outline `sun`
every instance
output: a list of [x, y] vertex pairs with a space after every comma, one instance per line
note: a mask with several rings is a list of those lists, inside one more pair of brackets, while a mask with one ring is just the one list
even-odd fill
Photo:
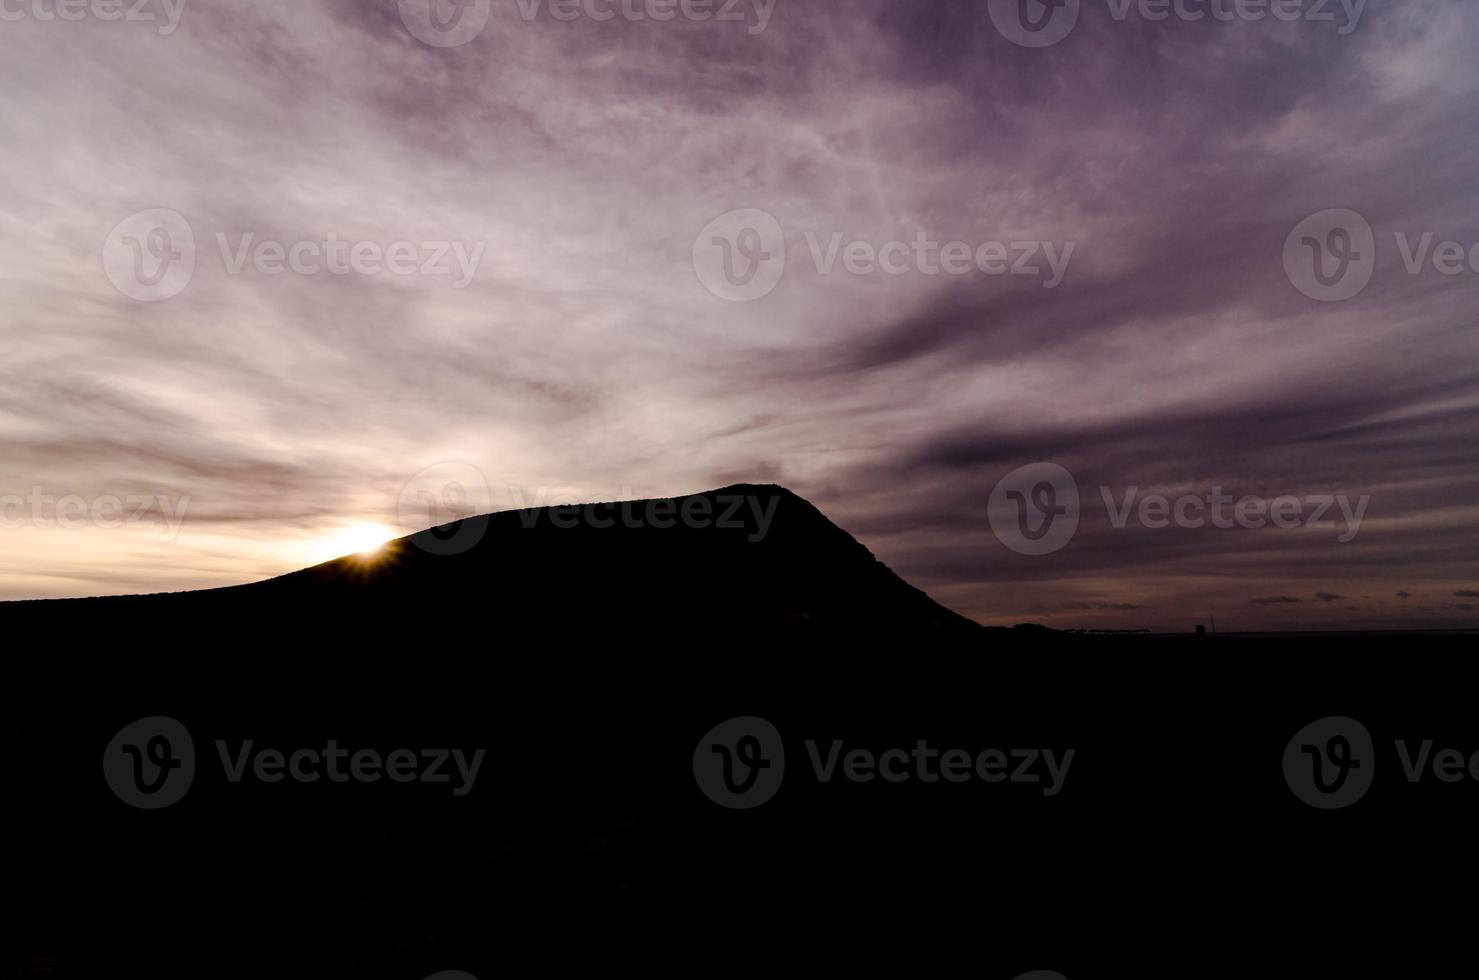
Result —
[[381, 524], [361, 523], [344, 527], [332, 535], [327, 542], [327, 548], [337, 556], [353, 556], [361, 558], [372, 558], [378, 555], [395, 535], [393, 530]]

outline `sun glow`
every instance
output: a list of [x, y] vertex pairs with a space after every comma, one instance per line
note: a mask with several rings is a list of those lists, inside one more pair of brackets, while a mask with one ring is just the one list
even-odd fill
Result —
[[337, 531], [325, 543], [325, 550], [332, 553], [335, 557], [352, 556], [363, 558], [372, 558], [378, 555], [395, 535], [393, 530], [383, 525], [370, 523], [362, 523], [345, 527]]

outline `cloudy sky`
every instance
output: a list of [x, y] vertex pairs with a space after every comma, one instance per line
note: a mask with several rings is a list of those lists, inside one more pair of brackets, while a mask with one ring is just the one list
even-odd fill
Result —
[[[916, 585], [980, 622], [1183, 630], [1215, 613], [1220, 629], [1479, 625], [1479, 5], [1463, 0], [1289, 1], [1283, 18], [1210, 0], [1183, 0], [1181, 14], [1102, 0], [1051, 8], [990, 0], [715, 0], [714, 4], [597, 0], [576, 4], [367, 0], [147, 0], [129, 17], [89, 0], [63, 20], [50, 0], [0, 0], [0, 509], [0, 599], [156, 591], [247, 582], [335, 556], [367, 528], [405, 534], [427, 524], [425, 500], [461, 494], [486, 507], [674, 495], [741, 481], [781, 483], [808, 498]], [[1004, 507], [1023, 472], [1027, 502], [1072, 507], [1073, 533], [1045, 550]], [[1213, 494], [1250, 501], [1240, 520], [1211, 521]], [[1044, 498], [1041, 463], [1070, 476]]]

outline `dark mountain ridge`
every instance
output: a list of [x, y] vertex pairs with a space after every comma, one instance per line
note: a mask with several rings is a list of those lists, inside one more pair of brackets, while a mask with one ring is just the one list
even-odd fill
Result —
[[375, 554], [347, 556], [259, 583], [185, 593], [6, 603], [5, 616], [107, 620], [144, 618], [160, 626], [223, 616], [247, 629], [283, 617], [367, 633], [451, 623], [457, 617], [495, 618], [526, 633], [701, 634], [901, 634], [969, 639], [987, 630], [949, 610], [908, 584], [806, 500], [777, 485], [739, 484], [683, 497], [524, 509], [471, 517], [394, 540]]

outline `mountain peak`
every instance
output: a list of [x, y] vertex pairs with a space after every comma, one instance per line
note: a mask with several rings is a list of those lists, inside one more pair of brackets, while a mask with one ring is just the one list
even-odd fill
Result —
[[971, 636], [982, 629], [906, 583], [804, 498], [777, 484], [738, 483], [677, 497], [546, 506], [471, 517], [397, 539], [373, 556], [349, 556], [252, 585], [192, 593], [104, 600], [78, 600], [100, 610], [193, 615], [327, 619], [376, 632], [452, 617], [568, 639], [618, 630], [625, 635], [769, 635], [901, 632]]

